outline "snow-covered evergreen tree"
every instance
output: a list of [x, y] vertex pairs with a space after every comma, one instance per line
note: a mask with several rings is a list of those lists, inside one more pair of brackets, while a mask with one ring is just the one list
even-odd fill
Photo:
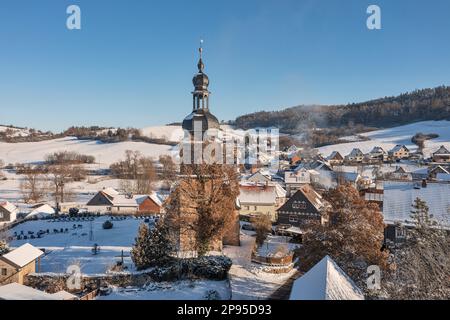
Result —
[[150, 230], [147, 224], [141, 224], [136, 240], [131, 252], [131, 257], [138, 271], [166, 263], [170, 256], [173, 250], [173, 246], [166, 226], [162, 222], [158, 222], [154, 229]]
[[7, 239], [7, 233], [5, 232], [0, 231], [0, 255], [2, 255], [8, 252], [9, 250]]
[[440, 227], [430, 214], [427, 204], [417, 197], [413, 205], [411, 216], [415, 224], [413, 228], [407, 228], [406, 241], [402, 244], [394, 251], [393, 255], [396, 266], [396, 270], [392, 274], [385, 282], [384, 288], [390, 299], [450, 299], [450, 238], [448, 233]]
[[150, 261], [149, 257], [150, 247], [151, 246], [150, 241], [150, 232], [149, 228], [147, 224], [142, 223], [139, 228], [137, 238], [135, 239], [135, 243], [131, 251], [131, 257], [135, 265], [137, 270], [142, 270], [150, 267]]

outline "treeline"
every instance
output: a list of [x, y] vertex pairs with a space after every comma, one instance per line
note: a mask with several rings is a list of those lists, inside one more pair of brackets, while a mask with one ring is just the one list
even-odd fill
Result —
[[10, 125], [0, 125], [2, 127], [6, 128], [0, 132], [0, 141], [9, 143], [28, 142], [37, 142], [60, 137], [59, 135], [55, 135], [49, 131], [45, 132], [31, 128], [29, 129], [27, 128], [17, 127]]
[[45, 161], [46, 163], [51, 165], [60, 164], [91, 164], [95, 162], [95, 157], [91, 155], [87, 155], [76, 153], [78, 152], [60, 151], [62, 152], [57, 152], [50, 154], [45, 157]]
[[[372, 128], [383, 128], [396, 126], [413, 122], [431, 120], [450, 120], [450, 87], [442, 86], [436, 88], [419, 90], [393, 97], [387, 97], [361, 103], [354, 103], [346, 105], [314, 106], [298, 106], [279, 111], [268, 112], [264, 111], [241, 116], [231, 123], [242, 129], [261, 127], [278, 127], [282, 133], [296, 134], [318, 128], [323, 129], [321, 133], [317, 132], [311, 135], [311, 139], [321, 135], [337, 138], [350, 134], [354, 134]], [[323, 141], [309, 141], [314, 144], [327, 143], [328, 138], [324, 137]]]

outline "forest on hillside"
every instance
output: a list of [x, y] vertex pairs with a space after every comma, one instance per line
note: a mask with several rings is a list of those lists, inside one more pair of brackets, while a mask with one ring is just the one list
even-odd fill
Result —
[[279, 111], [263, 111], [240, 116], [230, 123], [242, 129], [248, 129], [258, 127], [266, 127], [277, 126], [283, 133], [295, 134], [306, 128], [354, 128], [358, 129], [371, 128], [386, 128], [419, 121], [434, 120], [450, 120], [450, 87], [441, 86], [436, 88], [418, 90], [393, 97], [387, 97], [360, 103], [354, 103], [346, 105], [314, 106], [298, 106]]

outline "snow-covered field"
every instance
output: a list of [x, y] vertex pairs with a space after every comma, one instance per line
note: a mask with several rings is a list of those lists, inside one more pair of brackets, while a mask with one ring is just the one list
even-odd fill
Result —
[[108, 168], [109, 165], [122, 159], [126, 150], [140, 151], [143, 155], [157, 158], [161, 155], [171, 154], [173, 147], [166, 145], [152, 144], [141, 142], [131, 142], [131, 141], [116, 143], [102, 143], [98, 141], [86, 140], [79, 140], [73, 137], [68, 137], [64, 138], [37, 142], [15, 143], [8, 143], [0, 142], [0, 157], [6, 164], [11, 163], [35, 163], [43, 161], [46, 155], [60, 151], [71, 151], [94, 156], [99, 168]]
[[177, 126], [173, 125], [174, 126], [155, 126], [143, 128], [140, 130], [142, 135], [150, 138], [161, 139], [166, 139], [167, 141], [174, 142], [178, 142], [183, 139], [184, 135], [184, 132], [181, 126]]
[[[124, 220], [112, 220], [114, 225], [112, 229], [108, 230], [103, 230], [102, 225], [109, 217], [103, 216], [94, 218], [94, 221], [72, 221], [44, 220], [30, 221], [20, 224], [9, 231], [9, 236], [19, 235], [23, 233], [28, 239], [17, 240], [16, 236], [10, 243], [11, 247], [18, 247], [27, 242], [46, 251], [46, 255], [41, 261], [41, 272], [64, 273], [70, 265], [76, 264], [80, 265], [82, 274], [103, 274], [119, 259], [123, 250], [125, 256], [124, 260], [125, 264], [131, 271], [133, 267], [129, 254], [140, 224], [144, 222], [142, 219], [137, 219], [133, 217], [128, 217]], [[35, 237], [40, 230], [49, 231], [49, 233], [42, 234], [42, 238], [31, 239], [28, 232], [34, 232]], [[92, 250], [94, 244], [98, 244], [101, 249], [97, 255], [93, 255]], [[92, 223], [93, 239], [89, 238]], [[69, 231], [61, 233], [61, 229]], [[58, 233], [54, 232], [58, 229]]]
[[[326, 156], [330, 155], [334, 151], [338, 151], [344, 156], [350, 153], [353, 148], [359, 148], [364, 153], [371, 151], [375, 146], [379, 146], [387, 151], [398, 144], [405, 145], [411, 150], [416, 150], [417, 146], [412, 143], [411, 139], [415, 134], [420, 132], [426, 134], [435, 133], [439, 135], [439, 137], [425, 142], [424, 156], [428, 157], [442, 145], [443, 145], [450, 149], [450, 121], [424, 121], [382, 130], [378, 130], [360, 134], [360, 135], [368, 138], [371, 140], [365, 141], [359, 141], [320, 147], [319, 152]], [[356, 140], [355, 137], [344, 137], [343, 139]]]

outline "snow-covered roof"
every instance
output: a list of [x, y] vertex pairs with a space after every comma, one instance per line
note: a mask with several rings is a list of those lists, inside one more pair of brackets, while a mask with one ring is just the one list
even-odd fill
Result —
[[376, 146], [369, 152], [372, 154], [377, 154], [379, 153], [384, 154], [386, 153], [384, 149], [382, 147]]
[[266, 204], [271, 205], [276, 203], [277, 193], [275, 186], [265, 185], [264, 186], [258, 185], [241, 185], [240, 190], [239, 201], [241, 205], [246, 204]]
[[427, 187], [422, 187], [420, 183], [408, 182], [398, 182], [390, 181], [384, 183], [384, 190], [383, 213], [385, 222], [390, 223], [394, 223], [398, 222], [408, 224], [413, 222], [410, 217], [413, 205], [416, 198], [420, 198], [421, 200], [426, 202], [429, 209], [429, 213], [440, 223], [445, 227], [450, 228], [450, 184], [446, 183], [427, 183]]
[[442, 145], [437, 151], [432, 154], [436, 156], [443, 155], [448, 156], [450, 155], [450, 151], [444, 146]]
[[10, 213], [12, 213], [18, 209], [16, 206], [11, 203], [7, 201], [2, 201], [4, 202], [0, 202], [0, 207], [1, 207]]
[[55, 210], [49, 205], [47, 204], [45, 204], [38, 207], [32, 211], [26, 216], [29, 217], [36, 217], [40, 218], [55, 214]]
[[341, 159], [343, 159], [342, 155], [337, 151], [333, 151], [326, 159], [327, 160], [332, 160], [336, 158]]
[[62, 290], [53, 294], [51, 294], [51, 296], [59, 300], [78, 300], [78, 298], [77, 296], [70, 293], [64, 290]]
[[112, 187], [108, 187], [104, 189], [103, 188], [102, 192], [112, 197], [119, 195], [119, 192], [113, 188]]
[[133, 198], [139, 206], [147, 197], [150, 197], [158, 206], [162, 206], [163, 202], [163, 199], [155, 192], [150, 193], [152, 194], [146, 195], [137, 195], [133, 196]]
[[28, 243], [26, 243], [20, 247], [0, 257], [8, 261], [21, 268], [25, 266], [38, 258], [43, 255], [43, 252], [37, 248]]
[[349, 154], [348, 156], [352, 157], [359, 156], [363, 155], [362, 151], [358, 148], [354, 148]]
[[12, 283], [0, 287], [0, 300], [64, 300], [59, 297], [21, 284], [16, 283]]
[[328, 256], [326, 256], [318, 263], [300, 278], [294, 281], [290, 296], [290, 300], [364, 300], [364, 296], [362, 292], [341, 268]]
[[446, 173], [439, 173], [436, 175], [436, 179], [439, 181], [445, 181], [450, 182], [450, 174]]
[[356, 183], [361, 177], [358, 173], [354, 172], [339, 172], [335, 174], [342, 176], [345, 181], [350, 182]]
[[401, 151], [403, 149], [407, 151], [409, 151], [407, 147], [404, 145], [397, 145], [388, 152], [391, 152], [392, 153]]

